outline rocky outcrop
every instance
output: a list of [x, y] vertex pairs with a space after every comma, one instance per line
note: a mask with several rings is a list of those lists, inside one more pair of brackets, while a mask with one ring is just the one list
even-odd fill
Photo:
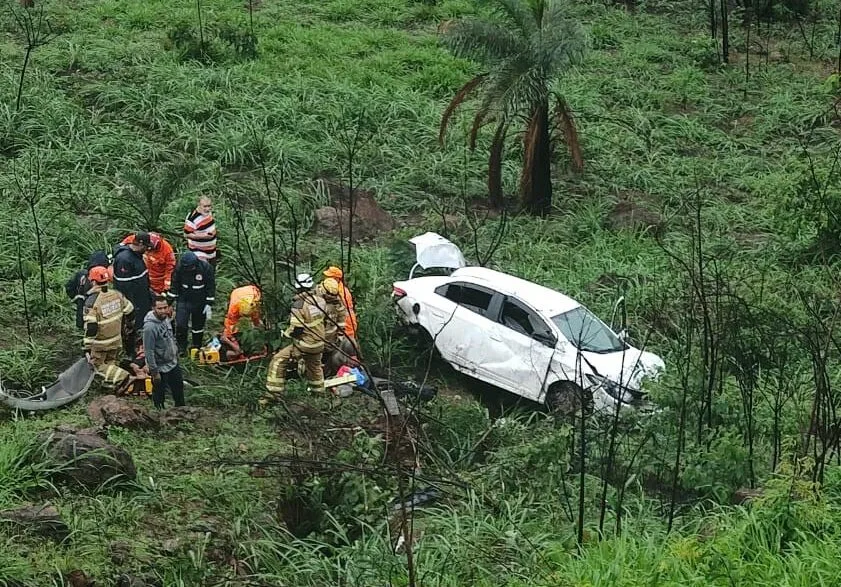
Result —
[[132, 429], [141, 429], [156, 428], [159, 424], [158, 420], [152, 417], [146, 409], [127, 400], [113, 395], [106, 395], [95, 400], [90, 403], [87, 410], [88, 415], [93, 422], [100, 426], [117, 426]]
[[90, 489], [96, 488], [113, 479], [132, 480], [136, 478], [136, 469], [131, 455], [122, 448], [111, 444], [101, 437], [88, 430], [69, 431], [65, 428], [53, 432], [43, 439], [46, 445], [46, 457], [57, 466], [56, 478], [61, 481], [75, 483]]
[[[353, 228], [353, 242], [369, 240], [393, 230], [397, 225], [395, 219], [377, 203], [372, 192], [361, 190], [355, 190], [354, 199]], [[324, 234], [337, 237], [341, 235], [345, 239], [350, 238], [350, 199], [347, 190], [342, 191], [337, 188], [331, 189], [332, 205], [321, 207], [315, 211], [315, 225], [317, 230]]]
[[0, 511], [0, 523], [9, 524], [19, 527], [27, 531], [61, 540], [68, 536], [69, 528], [56, 508], [49, 504], [34, 506], [28, 506]]

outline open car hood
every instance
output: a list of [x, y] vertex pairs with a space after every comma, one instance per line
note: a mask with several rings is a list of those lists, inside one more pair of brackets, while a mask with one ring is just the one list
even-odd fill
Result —
[[416, 265], [424, 269], [435, 268], [457, 269], [466, 266], [466, 261], [458, 246], [447, 239], [433, 232], [428, 232], [408, 240], [416, 247]]

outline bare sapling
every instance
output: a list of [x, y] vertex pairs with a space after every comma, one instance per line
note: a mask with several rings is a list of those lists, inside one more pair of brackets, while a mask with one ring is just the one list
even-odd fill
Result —
[[33, 53], [36, 49], [49, 43], [59, 36], [59, 32], [55, 31], [45, 13], [45, 3], [39, 2], [36, 7], [33, 2], [21, 1], [18, 5], [11, 0], [5, 0], [7, 13], [11, 15], [24, 46], [24, 58], [21, 66], [15, 103], [15, 112], [19, 111], [22, 99], [25, 76]]

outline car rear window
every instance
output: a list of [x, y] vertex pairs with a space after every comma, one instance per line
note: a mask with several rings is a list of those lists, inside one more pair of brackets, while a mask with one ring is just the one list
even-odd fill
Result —
[[469, 286], [456, 284], [448, 284], [442, 292], [442, 287], [435, 291], [448, 299], [472, 311], [484, 316], [488, 309], [493, 296], [489, 293]]

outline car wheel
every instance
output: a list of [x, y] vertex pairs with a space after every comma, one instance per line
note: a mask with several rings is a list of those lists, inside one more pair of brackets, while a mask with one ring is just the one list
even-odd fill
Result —
[[576, 383], [569, 381], [555, 382], [550, 386], [546, 396], [545, 403], [550, 412], [565, 416], [573, 416], [581, 411], [583, 397], [585, 410], [589, 410], [592, 406], [593, 401], [592, 392], [585, 391]]

